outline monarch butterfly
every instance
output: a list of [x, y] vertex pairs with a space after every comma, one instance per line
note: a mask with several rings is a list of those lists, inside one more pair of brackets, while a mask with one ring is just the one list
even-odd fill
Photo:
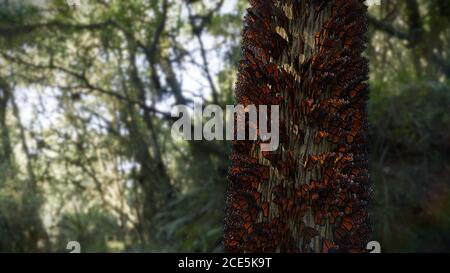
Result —
[[329, 253], [337, 249], [338, 249], [338, 247], [334, 242], [330, 240], [324, 239], [322, 242], [322, 252], [325, 253]]
[[260, 193], [256, 191], [257, 192], [254, 192], [252, 193], [254, 202], [259, 205], [261, 201], [261, 193]]
[[252, 219], [252, 215], [249, 213], [244, 212], [240, 215], [242, 219], [244, 222], [250, 222]]
[[319, 45], [321, 36], [320, 32], [316, 32], [315, 37], [315, 41], [316, 45]]
[[251, 222], [246, 222], [243, 224], [243, 228], [247, 230], [251, 227]]
[[344, 212], [347, 216], [348, 215], [352, 213], [352, 206], [350, 203], [346, 208], [345, 206]]
[[334, 230], [334, 238], [336, 238], [336, 240], [342, 240], [348, 233], [343, 229], [339, 227]]
[[263, 213], [264, 217], [267, 218], [269, 214], [269, 204], [270, 203], [266, 202], [261, 205], [261, 206]]
[[237, 201], [232, 203], [232, 206], [237, 209], [242, 210], [246, 210], [248, 208], [248, 204], [247, 203], [244, 199], [239, 199], [241, 200], [237, 200]]
[[345, 217], [342, 222], [341, 225], [341, 227], [348, 231], [351, 231], [353, 228], [353, 224], [354, 226], [353, 220], [349, 217]]
[[226, 245], [230, 248], [234, 248], [238, 246], [238, 241], [234, 240], [229, 240]]
[[315, 138], [315, 143], [318, 144], [320, 143], [322, 139], [327, 137], [329, 135], [328, 132], [320, 130], [320, 131], [317, 132]]

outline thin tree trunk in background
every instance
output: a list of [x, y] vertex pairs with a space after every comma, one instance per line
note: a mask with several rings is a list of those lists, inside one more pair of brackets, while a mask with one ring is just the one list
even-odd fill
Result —
[[10, 138], [8, 128], [6, 122], [7, 107], [11, 97], [11, 93], [8, 84], [4, 79], [0, 78], [0, 124], [1, 142], [1, 146], [0, 155], [4, 162], [0, 163], [0, 166], [4, 165], [6, 169], [0, 168], [1, 171], [7, 173], [11, 159], [12, 150]]
[[13, 113], [17, 121], [17, 123], [19, 130], [19, 134], [22, 146], [23, 153], [25, 154], [26, 158], [26, 166], [28, 177], [29, 184], [27, 185], [30, 187], [27, 189], [32, 191], [30, 192], [36, 193], [37, 191], [37, 184], [36, 177], [32, 164], [32, 156], [27, 142], [25, 129], [23, 125], [21, 120], [19, 108], [16, 102], [15, 98], [11, 93], [11, 100], [13, 108]]
[[7, 175], [17, 175], [14, 171], [13, 165], [14, 155], [6, 121], [7, 107], [9, 103], [12, 107], [12, 112], [17, 121], [17, 125], [19, 130], [19, 137], [23, 152], [26, 158], [26, 171], [28, 176], [27, 183], [24, 192], [21, 193], [23, 205], [33, 199], [33, 206], [29, 208], [28, 214], [27, 216], [34, 219], [29, 222], [34, 223], [26, 227], [26, 231], [14, 231], [17, 232], [23, 232], [27, 234], [27, 243], [20, 247], [27, 251], [38, 251], [41, 246], [39, 246], [39, 241], [42, 240], [45, 250], [50, 250], [50, 241], [39, 214], [39, 211], [41, 204], [39, 200], [39, 194], [36, 176], [32, 164], [32, 157], [26, 138], [26, 134], [24, 126], [22, 125], [18, 106], [15, 99], [12, 87], [5, 79], [0, 79], [0, 129], [2, 136], [2, 143], [0, 151], [0, 155], [6, 160], [0, 166], [0, 171]]
[[[144, 112], [142, 117], [139, 111], [139, 108], [131, 104], [127, 104], [123, 111], [123, 115], [122, 119], [130, 133], [131, 143], [130, 152], [140, 166], [136, 178], [143, 193], [142, 214], [139, 219], [140, 225], [139, 229], [147, 242], [155, 240], [156, 226], [154, 219], [155, 215], [165, 208], [172, 197], [173, 191], [162, 157], [152, 117], [148, 111]], [[126, 81], [123, 82], [125, 96], [136, 101], [140, 101], [145, 104], [147, 100], [146, 92], [144, 84], [140, 78], [136, 64], [136, 49], [132, 43], [129, 43], [128, 50], [129, 66], [127, 70], [130, 86], [127, 86]]]
[[240, 63], [236, 95], [236, 103], [246, 105], [280, 105], [280, 147], [275, 152], [260, 152], [259, 141], [234, 141], [232, 150], [226, 213], [224, 246], [226, 251], [240, 252], [364, 252], [370, 232], [368, 221], [367, 206], [370, 190], [365, 132], [367, 128], [366, 108], [367, 94], [367, 61], [361, 57], [366, 41], [364, 37], [367, 30], [366, 7], [361, 0], [296, 1], [292, 0], [270, 1], [250, 0], [251, 6], [245, 19], [243, 37], [243, 58]]

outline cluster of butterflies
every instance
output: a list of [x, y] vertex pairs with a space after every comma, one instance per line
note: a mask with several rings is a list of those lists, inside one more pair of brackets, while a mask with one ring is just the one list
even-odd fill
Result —
[[[276, 62], [286, 51], [292, 40], [290, 30], [284, 38], [275, 30], [275, 24], [289, 30], [289, 20], [277, 1], [251, 0], [251, 6], [246, 17], [243, 35], [243, 59], [240, 63], [236, 95], [237, 102], [244, 105], [277, 104], [289, 117], [291, 124], [285, 123], [282, 116], [280, 127], [280, 150], [260, 153], [265, 160], [258, 159], [257, 141], [235, 141], [232, 148], [227, 207], [224, 244], [227, 251], [238, 252], [276, 251], [291, 252], [304, 252], [313, 251], [310, 243], [318, 237], [322, 252], [355, 252], [364, 251], [370, 232], [368, 222], [367, 206], [370, 189], [366, 144], [364, 131], [367, 127], [365, 108], [367, 97], [367, 61], [361, 57], [365, 42], [364, 34], [368, 28], [365, 17], [366, 7], [359, 0], [305, 1], [315, 7], [315, 17], [327, 8], [331, 8], [331, 14], [315, 37], [317, 52], [300, 64], [293, 64], [299, 75], [300, 81]], [[308, 127], [314, 129], [314, 143], [319, 146], [326, 141], [332, 144], [332, 151], [301, 156], [294, 152], [289, 132], [293, 125], [303, 128]], [[298, 181], [299, 172], [309, 173], [314, 172], [321, 174], [318, 180]], [[332, 239], [321, 236], [320, 226], [332, 225]], [[267, 190], [269, 182], [274, 174], [282, 180]], [[314, 223], [306, 225], [303, 219], [308, 214], [312, 215]], [[301, 1], [285, 1], [293, 5], [293, 15], [300, 10], [295, 8]], [[288, 60], [298, 59], [288, 55], [282, 57]], [[295, 219], [295, 227], [291, 224]]]

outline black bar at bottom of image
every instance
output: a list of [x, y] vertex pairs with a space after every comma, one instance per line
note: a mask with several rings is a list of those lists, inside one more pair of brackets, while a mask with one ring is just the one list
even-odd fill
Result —
[[352, 270], [352, 268], [357, 271], [376, 270], [383, 272], [394, 264], [399, 264], [405, 273], [407, 267], [414, 267], [418, 265], [430, 265], [437, 266], [442, 263], [444, 269], [449, 260], [450, 254], [243, 254], [221, 253], [118, 253], [107, 254], [91, 253], [69, 254], [65, 253], [45, 254], [14, 254], [2, 253], [0, 259], [3, 268], [9, 265], [16, 270], [21, 268], [28, 269], [27, 272], [43, 269], [47, 272], [55, 270], [55, 272], [84, 272], [88, 270], [100, 270], [104, 272], [112, 270], [130, 272], [179, 272], [283, 272], [300, 271], [313, 269], [328, 270]]

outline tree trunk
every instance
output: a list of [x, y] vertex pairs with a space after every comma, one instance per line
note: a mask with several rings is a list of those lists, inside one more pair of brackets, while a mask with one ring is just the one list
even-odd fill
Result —
[[276, 152], [261, 152], [259, 147], [260, 141], [234, 141], [229, 172], [229, 180], [224, 245], [226, 251], [237, 252], [360, 252], [365, 250], [370, 231], [367, 210], [370, 188], [368, 171], [367, 148], [365, 133], [367, 129], [366, 107], [367, 95], [367, 62], [361, 55], [366, 43], [365, 34], [367, 30], [366, 7], [361, 0], [273, 0], [251, 0], [251, 6], [245, 19], [243, 35], [243, 58], [240, 63], [236, 95], [236, 103], [246, 105], [280, 105], [280, 146]]
[[[144, 112], [143, 116], [139, 113], [140, 109], [136, 106], [128, 103], [123, 110], [123, 120], [129, 132], [131, 140], [130, 145], [130, 152], [140, 167], [138, 171], [136, 179], [142, 191], [143, 195], [142, 214], [140, 218], [140, 225], [139, 230], [143, 232], [143, 239], [147, 242], [155, 241], [156, 226], [154, 218], [156, 214], [166, 207], [173, 195], [173, 189], [163, 161], [152, 117], [148, 111]], [[139, 74], [136, 64], [136, 49], [133, 44], [129, 42], [128, 50], [129, 58], [129, 66], [127, 70], [130, 86], [123, 82], [124, 91], [126, 97], [134, 101], [140, 101], [145, 104], [147, 100], [145, 87]]]
[[1, 133], [0, 157], [4, 160], [0, 165], [0, 170], [4, 173], [8, 172], [8, 169], [10, 164], [12, 152], [12, 148], [8, 128], [6, 122], [7, 108], [11, 95], [9, 87], [6, 81], [2, 78], [0, 78], [0, 135]]

